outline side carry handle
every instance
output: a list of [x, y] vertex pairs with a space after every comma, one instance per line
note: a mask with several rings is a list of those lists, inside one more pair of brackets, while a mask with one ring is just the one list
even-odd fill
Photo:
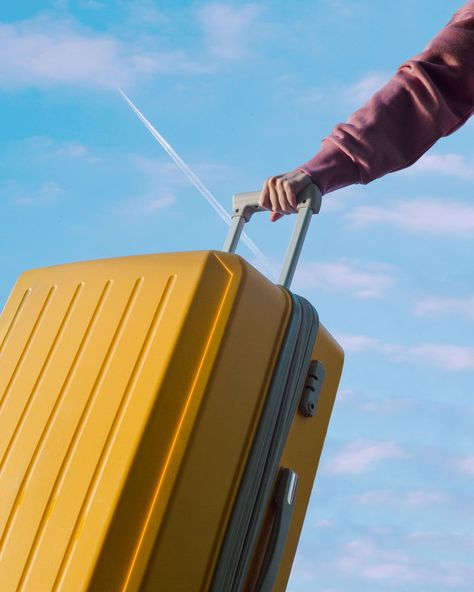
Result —
[[[310, 184], [297, 196], [298, 202], [298, 215], [282, 267], [278, 283], [286, 288], [290, 287], [306, 235], [312, 215], [320, 212], [321, 202], [321, 192], [316, 185]], [[268, 211], [258, 205], [260, 192], [237, 193], [233, 197], [233, 204], [232, 221], [223, 247], [224, 251], [232, 253], [235, 251], [245, 223], [249, 221], [255, 212]]]
[[285, 468], [281, 470], [278, 481], [274, 502], [277, 506], [277, 515], [270, 536], [269, 542], [263, 562], [259, 578], [255, 590], [258, 592], [272, 592], [286, 542], [291, 521], [298, 478], [297, 474], [293, 471]]

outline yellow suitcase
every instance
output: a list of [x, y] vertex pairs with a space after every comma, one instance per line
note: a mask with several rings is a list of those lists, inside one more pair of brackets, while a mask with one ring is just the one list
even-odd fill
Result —
[[[236, 200], [232, 227], [225, 244], [227, 252], [198, 252], [129, 257], [64, 265], [25, 272], [19, 279], [0, 317], [0, 591], [190, 591], [285, 590], [342, 368], [342, 351], [319, 322], [311, 304], [269, 281], [233, 252], [245, 221], [257, 210], [254, 194], [241, 194]], [[290, 283], [310, 216], [321, 201], [315, 187], [303, 200], [282, 283]]]

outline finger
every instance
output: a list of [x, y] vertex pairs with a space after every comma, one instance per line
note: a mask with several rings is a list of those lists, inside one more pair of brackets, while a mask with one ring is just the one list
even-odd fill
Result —
[[262, 190], [259, 197], [259, 206], [260, 206], [266, 209], [271, 209], [270, 193], [269, 188], [269, 179], [267, 179], [264, 183]]
[[285, 214], [291, 212], [291, 207], [287, 200], [285, 191], [282, 184], [282, 178], [278, 178], [276, 182], [276, 190], [278, 198], [279, 206], [279, 210]]
[[283, 179], [282, 184], [283, 190], [285, 191], [286, 199], [291, 207], [291, 211], [296, 212], [298, 203], [297, 202], [297, 197], [294, 185], [291, 181], [287, 179]]
[[277, 191], [276, 187], [276, 183], [274, 179], [273, 177], [269, 183], [269, 189], [271, 205], [271, 210], [274, 212], [283, 213], [285, 212], [281, 209]]
[[282, 214], [275, 212], [271, 212], [270, 216], [270, 220], [271, 222], [275, 222], [283, 217], [283, 214]]
[[284, 178], [277, 180], [277, 186], [278, 196], [280, 203], [280, 207], [286, 214], [290, 214], [297, 211], [291, 202], [290, 197], [288, 194], [288, 182]]

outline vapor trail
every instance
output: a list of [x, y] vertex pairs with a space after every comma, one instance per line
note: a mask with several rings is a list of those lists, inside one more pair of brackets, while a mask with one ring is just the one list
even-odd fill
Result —
[[[190, 168], [181, 158], [172, 147], [131, 101], [125, 93], [119, 88], [119, 92], [140, 120], [152, 135], [160, 144], [180, 169], [223, 220], [229, 225], [231, 221], [231, 217], [228, 213], [202, 182]], [[262, 252], [244, 231], [242, 234], [242, 239], [246, 245], [267, 271], [273, 276], [273, 271], [266, 258]]]

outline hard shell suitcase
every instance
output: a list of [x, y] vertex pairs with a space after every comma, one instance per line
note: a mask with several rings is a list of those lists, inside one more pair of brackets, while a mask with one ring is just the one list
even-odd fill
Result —
[[[281, 286], [273, 284], [233, 252], [243, 225], [257, 208], [254, 193], [238, 195], [225, 253], [216, 251], [128, 257], [31, 270], [20, 277], [0, 317], [0, 591], [196, 591], [285, 590], [342, 368], [342, 350], [320, 324], [313, 306]], [[290, 282], [306, 229], [321, 197], [315, 188], [303, 200], [282, 283]]]

